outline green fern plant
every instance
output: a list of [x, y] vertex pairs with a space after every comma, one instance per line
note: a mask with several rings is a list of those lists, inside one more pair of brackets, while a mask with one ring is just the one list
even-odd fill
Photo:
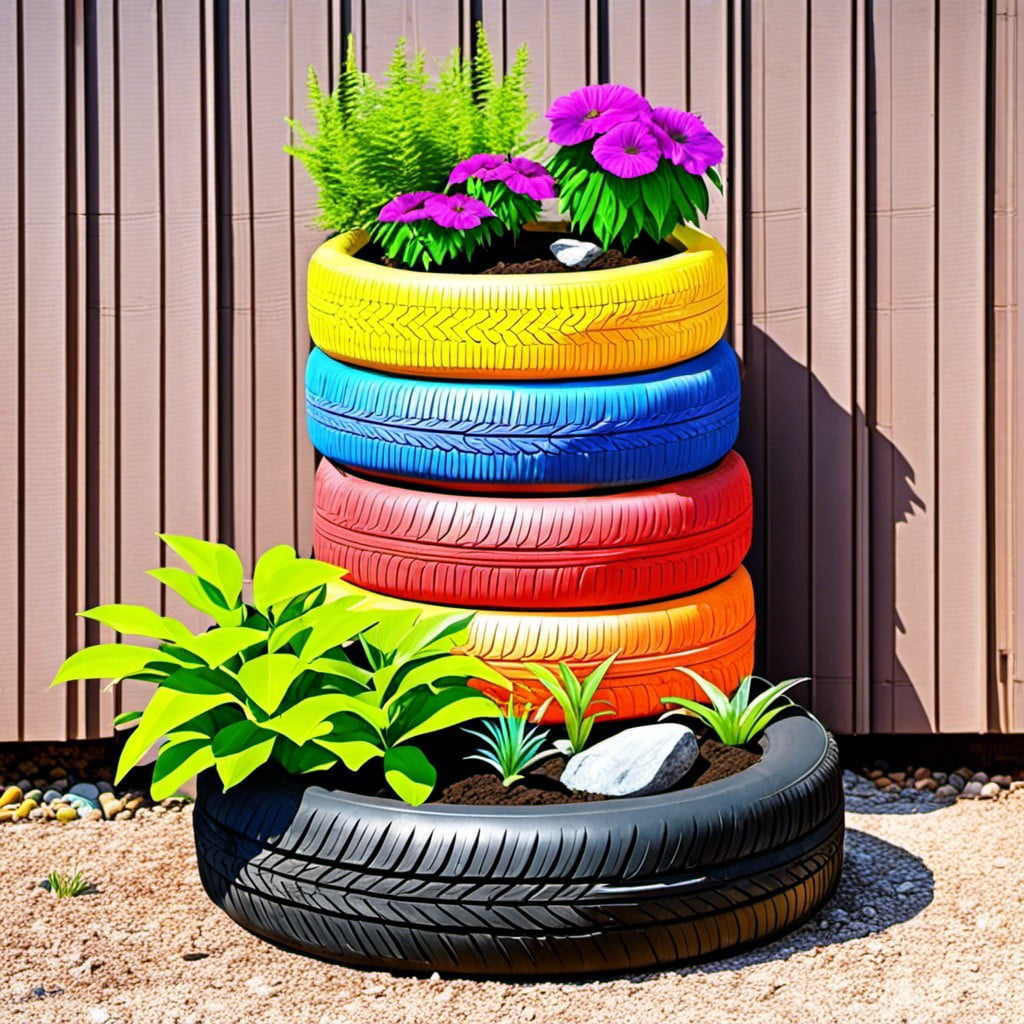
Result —
[[496, 81], [493, 60], [482, 25], [476, 25], [476, 53], [467, 60], [458, 49], [451, 54], [435, 82], [427, 70], [424, 52], [409, 58], [405, 39], [398, 40], [382, 86], [358, 68], [353, 36], [349, 36], [346, 57], [334, 92], [325, 93], [312, 66], [308, 76], [309, 108], [317, 124], [314, 134], [296, 120], [288, 119], [295, 141], [284, 149], [304, 165], [318, 187], [319, 226], [336, 232], [371, 227], [381, 206], [397, 195], [418, 191], [443, 191], [452, 166], [478, 152], [522, 153], [528, 149], [527, 130], [531, 119], [526, 90], [528, 54], [525, 46], [520, 47], [508, 74]]

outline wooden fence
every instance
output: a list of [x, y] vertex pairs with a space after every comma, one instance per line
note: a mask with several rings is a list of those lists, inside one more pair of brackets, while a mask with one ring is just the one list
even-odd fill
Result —
[[1024, 234], [1018, 209], [1024, 165], [1024, 14], [1012, 0], [166, 0], [5, 0], [0, 12], [0, 278], [9, 284], [0, 312], [1, 604], [11, 613], [0, 635], [0, 740], [103, 736], [118, 705], [139, 698], [131, 685], [119, 696], [92, 683], [46, 690], [63, 655], [100, 633], [73, 612], [101, 601], [157, 601], [159, 586], [143, 574], [164, 559], [157, 531], [202, 535], [237, 544], [245, 560], [275, 542], [309, 549], [313, 456], [303, 428], [302, 368], [308, 348], [304, 308], [304, 265], [321, 236], [312, 226], [314, 189], [284, 152], [286, 115], [304, 116], [306, 67], [334, 78], [345, 33], [354, 31], [366, 69], [380, 73], [399, 34], [438, 57], [467, 42], [480, 17], [499, 51], [530, 44], [535, 108], [588, 81], [624, 81], [658, 102], [697, 110], [727, 143], [727, 195], [708, 220], [731, 254], [732, 340], [746, 364], [742, 450], [753, 472], [758, 519], [750, 566], [759, 592], [759, 669], [769, 676], [813, 675], [804, 699], [838, 732], [1024, 730], [1024, 373], [1018, 304], [1024, 270]]

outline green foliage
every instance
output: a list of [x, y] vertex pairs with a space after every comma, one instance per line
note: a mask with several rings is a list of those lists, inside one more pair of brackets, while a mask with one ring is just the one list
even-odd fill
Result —
[[49, 874], [47, 880], [50, 893], [59, 898], [72, 898], [92, 890], [93, 886], [86, 880], [83, 872], [79, 870], [73, 874], [54, 871]]
[[510, 701], [507, 711], [499, 718], [482, 723], [482, 731], [468, 729], [464, 731], [483, 740], [483, 746], [466, 758], [478, 760], [494, 767], [502, 777], [503, 786], [509, 786], [522, 778], [530, 766], [558, 752], [554, 748], [544, 749], [549, 733], [527, 723], [531, 710], [528, 706], [520, 716], [515, 715]]
[[[472, 616], [389, 606], [372, 595], [352, 594], [327, 600], [327, 584], [338, 580], [344, 571], [317, 560], [300, 558], [287, 545], [269, 549], [259, 560], [253, 574], [251, 604], [241, 601], [241, 562], [229, 547], [189, 538], [162, 537], [193, 569], [160, 569], [151, 573], [216, 622], [212, 629], [194, 636], [183, 624], [139, 606], [106, 605], [81, 613], [118, 631], [158, 640], [156, 648], [119, 643], [96, 645], [71, 655], [59, 669], [53, 684], [83, 678], [142, 679], [157, 685], [144, 711], [117, 716], [115, 724], [136, 723], [122, 751], [116, 775], [118, 782], [156, 741], [164, 739], [153, 769], [152, 795], [157, 800], [170, 795], [197, 772], [215, 767], [226, 790], [272, 759], [296, 774], [343, 764], [353, 772], [375, 757], [382, 758], [385, 777], [399, 796], [415, 804], [427, 798], [437, 775], [411, 739], [476, 718], [498, 715], [497, 705], [466, 683], [473, 676], [508, 686], [505, 679], [474, 658], [450, 654]], [[368, 670], [350, 657], [357, 638], [369, 664]]]
[[[642, 234], [657, 242], [666, 238], [678, 223], [698, 223], [701, 215], [706, 216], [709, 208], [709, 195], [702, 176], [692, 174], [664, 159], [660, 160], [656, 171], [634, 178], [620, 178], [602, 168], [591, 155], [592, 144], [588, 142], [559, 148], [546, 165], [559, 184], [560, 206], [576, 230], [592, 232], [603, 248], [608, 249], [614, 244], [624, 251]], [[714, 169], [708, 169], [707, 176], [721, 192], [721, 182]]]
[[558, 663], [559, 679], [544, 665], [527, 663], [526, 667], [535, 675], [551, 696], [536, 712], [536, 720], [540, 719], [552, 700], [556, 701], [563, 711], [568, 738], [573, 753], [579, 753], [586, 745], [594, 722], [599, 716], [614, 714], [611, 710], [588, 713], [594, 703], [609, 703], [605, 701], [594, 701], [594, 696], [604, 677], [618, 653], [612, 655], [589, 673], [581, 683], [568, 665], [564, 662]]
[[435, 82], [427, 70], [423, 52], [409, 59], [404, 38], [398, 41], [383, 85], [379, 85], [357, 67], [354, 40], [349, 36], [346, 59], [334, 93], [325, 94], [312, 67], [308, 77], [309, 106], [318, 127], [314, 135], [296, 121], [289, 120], [296, 142], [285, 150], [303, 163], [318, 187], [319, 225], [335, 232], [371, 227], [381, 206], [397, 195], [415, 191], [442, 191], [453, 165], [477, 152], [521, 153], [527, 146], [527, 129], [531, 119], [526, 93], [527, 50], [521, 46], [507, 75], [495, 82], [493, 61], [482, 25], [477, 25], [476, 55], [468, 61], [455, 49]]
[[427, 219], [406, 223], [396, 221], [374, 224], [371, 234], [373, 240], [380, 245], [385, 255], [408, 268], [428, 270], [432, 264], [440, 265], [455, 258], [470, 259], [478, 248], [487, 246], [497, 236], [503, 233], [501, 223], [495, 218], [488, 218], [481, 221], [478, 227], [470, 229], [446, 228]]
[[527, 195], [515, 192], [500, 181], [483, 181], [476, 178], [468, 178], [464, 185], [468, 194], [485, 202], [494, 213], [499, 225], [515, 239], [523, 224], [537, 219], [541, 209], [541, 202]]
[[777, 703], [787, 689], [806, 681], [807, 677], [794, 678], [770, 686], [751, 702], [750, 693], [752, 680], [767, 681], [754, 676], [745, 676], [730, 700], [723, 691], [691, 669], [679, 666], [679, 670], [688, 674], [712, 702], [710, 707], [689, 699], [677, 697], [662, 698], [662, 703], [679, 705], [685, 710], [668, 714], [688, 714], [698, 718], [713, 729], [723, 744], [739, 746], [750, 742], [758, 736], [774, 718], [793, 703], [786, 698], [783, 704]]

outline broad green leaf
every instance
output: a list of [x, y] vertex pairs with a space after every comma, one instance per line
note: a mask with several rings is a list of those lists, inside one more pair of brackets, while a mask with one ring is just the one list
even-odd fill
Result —
[[330, 768], [337, 763], [338, 757], [313, 743], [301, 748], [297, 747], [280, 735], [275, 743], [272, 757], [291, 774], [301, 774]]
[[128, 711], [116, 715], [113, 720], [113, 724], [115, 728], [129, 723], [135, 721], [141, 717], [143, 713], [142, 711]]
[[403, 607], [392, 610], [381, 616], [380, 621], [365, 632], [364, 638], [381, 652], [384, 665], [393, 661], [404, 638], [414, 627], [421, 613], [418, 607], [407, 608]]
[[243, 664], [237, 674], [239, 682], [247, 696], [269, 715], [274, 714], [292, 683], [305, 669], [304, 663], [293, 654], [276, 653], [262, 655]]
[[345, 574], [343, 570], [312, 559], [298, 558], [292, 548], [286, 545], [279, 545], [268, 550], [258, 561], [253, 576], [253, 602], [258, 610], [269, 616], [273, 607], [283, 602], [288, 602], [325, 584], [337, 580]]
[[238, 704], [234, 697], [225, 692], [190, 692], [161, 685], [155, 692], [144, 711], [135, 729], [129, 734], [119, 760], [115, 782], [119, 781], [129, 769], [135, 765], [152, 744], [186, 722], [209, 710], [224, 704]]
[[682, 184], [689, 202], [706, 216], [709, 209], [709, 196], [702, 177], [688, 173], [680, 168], [677, 172], [678, 177]]
[[243, 566], [236, 552], [226, 545], [180, 535], [160, 534], [160, 538], [191, 567], [194, 572], [218, 590], [229, 608], [235, 608], [239, 603], [243, 579]]
[[407, 706], [402, 707], [395, 717], [396, 743], [481, 718], [495, 718], [501, 715], [500, 707], [493, 701], [470, 687], [452, 686], [435, 693], [422, 689], [414, 692]]
[[383, 755], [385, 749], [380, 734], [360, 718], [347, 713], [343, 713], [332, 717], [332, 732], [314, 740], [314, 744], [331, 752], [334, 756], [342, 761], [349, 770], [357, 771], [372, 758]]
[[148, 574], [176, 593], [191, 606], [208, 615], [220, 626], [227, 627], [239, 625], [245, 614], [243, 608], [226, 609], [217, 604], [207, 593], [198, 577], [182, 569], [174, 567], [167, 567], [147, 571]]
[[268, 760], [272, 752], [276, 735], [245, 719], [218, 732], [212, 740], [212, 752], [217, 770], [225, 790], [240, 782]]
[[645, 206], [660, 224], [671, 211], [671, 197], [668, 185], [663, 174], [656, 172], [639, 178], [640, 185]]
[[723, 192], [723, 184], [720, 176], [715, 168], [709, 167], [705, 172], [706, 176], [711, 180], [719, 192]]
[[[301, 634], [313, 629], [325, 615], [342, 615], [346, 610], [353, 614], [366, 614], [365, 612], [355, 613], [351, 610], [358, 600], [353, 595], [334, 599], [305, 610], [302, 614], [287, 619], [279, 618], [271, 631], [268, 649], [271, 654], [292, 642]], [[329, 608], [335, 608], [339, 610], [329, 613], [325, 612]], [[301, 643], [308, 638], [300, 638]]]
[[210, 738], [198, 737], [167, 743], [162, 747], [154, 764], [150, 794], [154, 800], [161, 800], [171, 796], [179, 790], [181, 786], [200, 772], [214, 765], [214, 759]]
[[78, 613], [80, 617], [94, 620], [120, 633], [161, 640], [176, 641], [190, 637], [191, 633], [182, 623], [172, 618], [164, 617], [143, 606], [124, 604], [110, 604], [100, 606]]
[[188, 641], [180, 641], [180, 645], [198, 656], [211, 668], [216, 668], [235, 657], [248, 648], [266, 643], [267, 635], [266, 631], [238, 626], [210, 630], [205, 633], [189, 637]]
[[414, 806], [421, 804], [429, 798], [436, 783], [436, 771], [421, 750], [414, 746], [391, 747], [385, 754], [383, 765], [386, 781], [401, 799]]
[[397, 655], [401, 658], [407, 658], [432, 646], [442, 640], [452, 640], [444, 654], [457, 644], [456, 637], [466, 631], [475, 613], [443, 613], [439, 614], [423, 612], [419, 616], [418, 620], [395, 645]]
[[[312, 739], [326, 735], [332, 731], [331, 717], [342, 712], [362, 713], [366, 705], [356, 704], [355, 699], [342, 694], [325, 694], [308, 698], [296, 704], [281, 714], [272, 717], [262, 724], [264, 728], [280, 733], [297, 745], [301, 746]], [[382, 721], [386, 724], [386, 718]]]
[[349, 680], [364, 687], [368, 686], [372, 677], [370, 672], [349, 662], [337, 659], [327, 658], [320, 658], [306, 665], [308, 670]]
[[425, 662], [416, 663], [402, 670], [398, 675], [398, 683], [393, 696], [397, 697], [419, 686], [436, 686], [448, 678], [463, 683], [469, 679], [479, 679], [510, 690], [513, 684], [499, 672], [476, 657], [465, 655], [442, 655]]
[[151, 668], [154, 663], [166, 662], [167, 657], [153, 648], [124, 644], [97, 644], [77, 652], [68, 657], [57, 672], [51, 686], [71, 680], [92, 679], [122, 679]]
[[312, 630], [303, 643], [300, 655], [307, 663], [317, 659], [326, 653], [352, 641], [355, 637], [380, 621], [380, 613], [367, 610], [355, 610], [338, 601], [321, 606], [303, 617], [309, 618], [312, 624]]

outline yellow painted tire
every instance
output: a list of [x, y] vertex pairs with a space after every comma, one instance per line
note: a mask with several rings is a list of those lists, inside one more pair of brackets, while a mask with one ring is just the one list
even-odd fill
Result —
[[[601, 710], [611, 709], [616, 717], [626, 719], [654, 716], [667, 710], [660, 698], [675, 695], [707, 703], [707, 698], [678, 666], [689, 667], [731, 695], [742, 676], [752, 672], [755, 629], [753, 588], [748, 573], [742, 567], [725, 581], [696, 593], [656, 603], [586, 611], [531, 612], [479, 610], [469, 625], [468, 640], [458, 651], [477, 656], [503, 674], [513, 685], [516, 705], [539, 707], [549, 696], [525, 663], [542, 663], [557, 673], [558, 662], [566, 661], [581, 678], [613, 653], [619, 652], [596, 695]], [[499, 687], [477, 681], [473, 684], [501, 702], [509, 695]], [[542, 721], [559, 723], [564, 718], [554, 701]], [[398, 599], [374, 597], [376, 601], [407, 605]], [[350, 592], [360, 589], [342, 581], [337, 587]]]
[[319, 247], [310, 261], [307, 290], [309, 329], [315, 345], [338, 360], [370, 368], [427, 377], [557, 379], [635, 373], [671, 365], [702, 354], [722, 337], [727, 322], [727, 265], [724, 250], [714, 238], [692, 227], [679, 226], [669, 240], [685, 252], [639, 265], [580, 273], [529, 275], [437, 274], [395, 269], [359, 259], [354, 255], [369, 239], [363, 230], [336, 236]]

